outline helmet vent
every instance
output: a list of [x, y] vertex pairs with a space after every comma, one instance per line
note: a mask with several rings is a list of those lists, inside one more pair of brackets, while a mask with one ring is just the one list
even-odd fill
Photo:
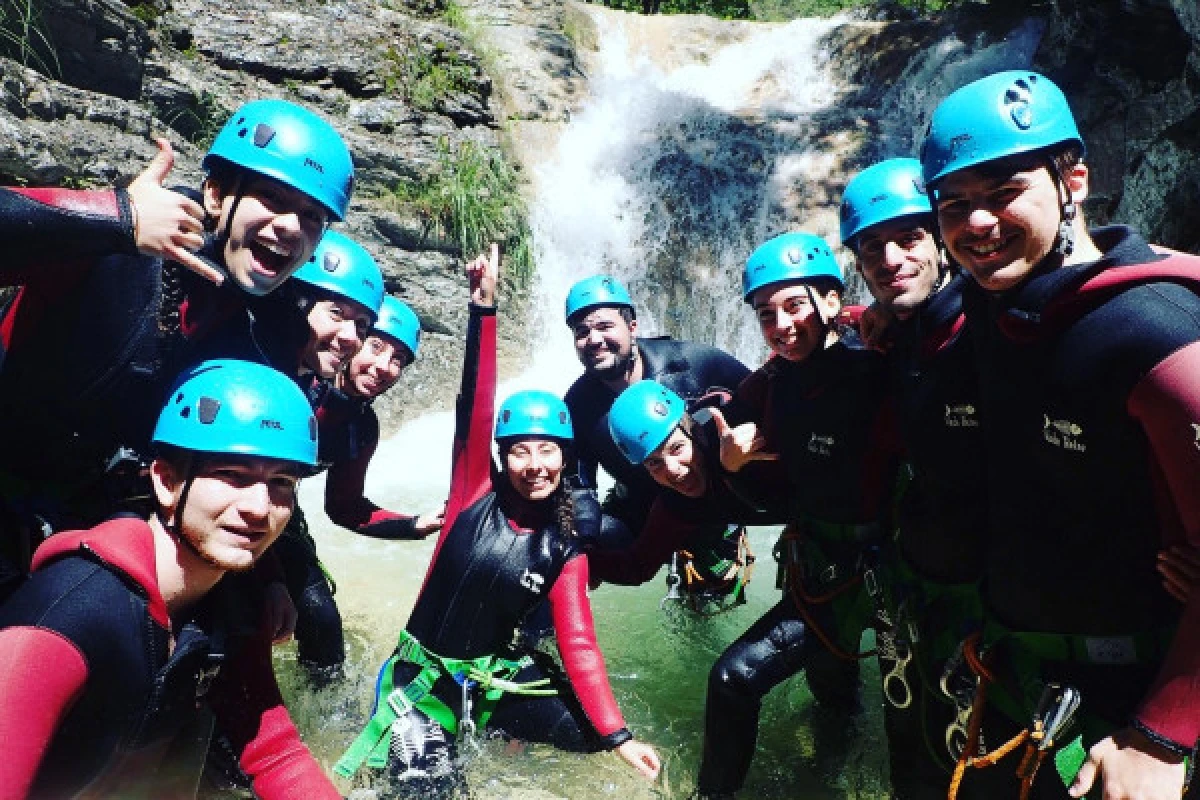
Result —
[[653, 410], [655, 414], [662, 417], [666, 417], [668, 414], [668, 408], [664, 403], [660, 402], [656, 402], [653, 407]]
[[803, 260], [803, 252], [798, 248], [790, 248], [785, 252], [785, 257], [788, 262], [792, 264], [800, 264]]
[[318, 423], [315, 416], [310, 416], [308, 420], [308, 424], [309, 436], [311, 441], [317, 441], [318, 429]]
[[263, 123], [259, 123], [254, 130], [253, 142], [254, 146], [261, 148], [265, 147], [271, 142], [275, 135], [275, 129], [269, 125]]
[[341, 268], [342, 262], [341, 255], [331, 251], [327, 251], [324, 256], [321, 267], [327, 272], [332, 273], [336, 272]]
[[212, 424], [215, 420], [221, 406], [220, 401], [210, 397], [202, 396], [197, 403], [198, 417], [201, 424]]
[[566, 424], [567, 420], [567, 413], [564, 411], [560, 411], [558, 415], [559, 423], [562, 424]]
[[1004, 103], [1009, 109], [1009, 113], [1014, 123], [1022, 130], [1028, 130], [1032, 125], [1033, 121], [1030, 107], [1032, 90], [1029, 82], [1023, 79], [1017, 79], [1005, 94]]

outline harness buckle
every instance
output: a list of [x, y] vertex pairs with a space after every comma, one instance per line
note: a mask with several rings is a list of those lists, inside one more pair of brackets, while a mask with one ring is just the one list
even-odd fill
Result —
[[878, 597], [880, 590], [879, 583], [873, 568], [867, 568], [863, 573], [863, 585], [868, 595], [872, 598]]

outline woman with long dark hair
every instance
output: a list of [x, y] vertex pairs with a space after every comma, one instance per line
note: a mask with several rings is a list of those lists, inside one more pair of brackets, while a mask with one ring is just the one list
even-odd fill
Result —
[[[386, 769], [399, 786], [424, 796], [454, 786], [453, 739], [479, 729], [580, 753], [612, 749], [649, 780], [656, 777], [661, 763], [652, 747], [633, 739], [614, 700], [595, 635], [587, 596], [588, 564], [576, 542], [576, 529], [587, 518], [599, 522], [594, 506], [577, 518], [574, 498], [561, 481], [573, 435], [569, 413], [559, 397], [540, 391], [517, 392], [501, 406], [494, 430], [501, 464], [492, 462], [490, 434], [496, 378], [495, 290], [500, 266], [495, 244], [489, 256], [481, 256], [467, 266], [471, 305], [462, 381], [458, 399], [451, 488], [443, 528], [422, 590], [396, 649], [379, 676], [375, 713], [365, 729], [334, 770], [347, 777], [363, 765]], [[543, 602], [548, 603], [563, 670], [518, 642], [523, 620]]]

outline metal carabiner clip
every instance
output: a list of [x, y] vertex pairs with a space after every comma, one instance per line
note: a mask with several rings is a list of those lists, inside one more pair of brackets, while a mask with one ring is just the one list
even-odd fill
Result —
[[458, 734], [460, 739], [471, 737], [476, 733], [476, 727], [473, 717], [473, 703], [472, 690], [475, 684], [465, 675], [455, 675], [461, 687], [462, 711]]
[[970, 703], [961, 703], [956, 700], [956, 714], [954, 720], [946, 727], [945, 736], [945, 744], [950, 757], [956, 761], [961, 757], [968, 743], [969, 737], [969, 726], [972, 707]]
[[[903, 709], [910, 707], [913, 700], [913, 693], [906, 674], [908, 665], [913, 657], [911, 648], [904, 642], [894, 641], [892, 646], [894, 651], [893, 667], [883, 678], [883, 692], [886, 699], [894, 708]], [[898, 689], [893, 690], [893, 686], [898, 684]], [[895, 695], [899, 694], [899, 700]]]
[[1041, 737], [1037, 744], [1040, 751], [1050, 750], [1055, 744], [1061, 733], [1071, 722], [1081, 703], [1081, 693], [1073, 687], [1056, 683], [1048, 683], [1043, 692], [1033, 717], [1031, 731], [1040, 732]]

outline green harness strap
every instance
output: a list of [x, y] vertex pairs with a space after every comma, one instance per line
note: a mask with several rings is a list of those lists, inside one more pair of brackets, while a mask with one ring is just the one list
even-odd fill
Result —
[[[499, 701], [505, 693], [532, 696], [554, 696], [558, 690], [549, 687], [549, 677], [521, 684], [510, 679], [533, 661], [527, 656], [515, 661], [488, 654], [469, 660], [444, 658], [428, 651], [408, 631], [401, 631], [397, 647], [381, 672], [374, 713], [364, 729], [335, 765], [334, 773], [349, 779], [366, 763], [369, 768], [384, 769], [389, 759], [392, 725], [399, 718], [414, 708], [435, 721], [451, 735], [457, 735], [460, 727], [456, 713], [431, 691], [441, 676], [447, 676], [459, 683], [472, 682], [482, 690], [482, 697], [475, 706], [470, 722], [477, 727], [485, 726]], [[394, 684], [394, 670], [398, 663], [412, 663], [422, 668], [404, 688], [397, 689]]]
[[[1008, 672], [1016, 677], [1017, 686], [993, 685], [988, 702], [1017, 723], [1025, 724], [1041, 693], [1041, 663], [1045, 661], [1119, 665], [1145, 664], [1162, 657], [1170, 643], [1174, 629], [1110, 636], [1012, 631], [991, 620], [984, 624], [983, 640], [988, 649], [1001, 644], [1000, 652], [1007, 662]], [[1088, 746], [1112, 733], [1112, 724], [1083, 711], [1067, 730], [1076, 732], [1074, 737], [1056, 749], [1054, 755], [1055, 767], [1064, 786], [1070, 786], [1087, 758]]]

